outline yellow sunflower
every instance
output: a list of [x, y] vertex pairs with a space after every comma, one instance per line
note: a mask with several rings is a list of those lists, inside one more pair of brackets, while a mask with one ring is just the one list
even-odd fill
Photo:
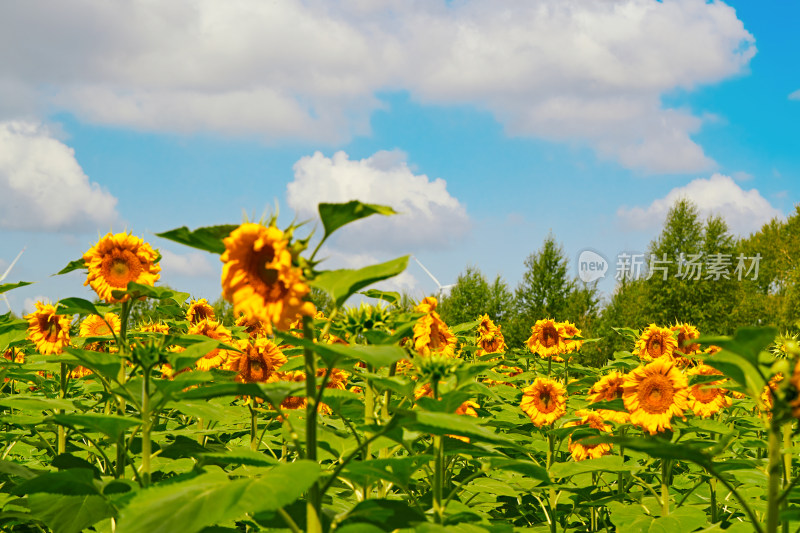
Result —
[[480, 319], [481, 321], [477, 330], [477, 344], [479, 348], [476, 353], [476, 357], [491, 353], [500, 353], [506, 351], [506, 346], [503, 335], [501, 331], [501, 326], [495, 325], [488, 315], [483, 315]]
[[236, 326], [244, 327], [244, 331], [252, 338], [256, 338], [260, 336], [265, 336], [268, 334], [267, 329], [262, 321], [255, 317], [249, 318], [244, 315], [240, 315], [235, 322]]
[[565, 349], [565, 353], [571, 353], [580, 350], [584, 341], [579, 339], [574, 339], [571, 337], [581, 337], [582, 335], [581, 330], [569, 321], [561, 322], [561, 332], [564, 339]]
[[108, 329], [110, 324], [115, 334], [119, 334], [121, 327], [121, 320], [116, 314], [108, 312], [102, 317], [95, 315], [89, 315], [80, 323], [79, 334], [82, 337], [90, 337], [111, 335], [112, 329]]
[[661, 356], [645, 366], [641, 366], [633, 370], [624, 377], [623, 386], [623, 401], [630, 414], [630, 421], [652, 435], [671, 428], [671, 420], [673, 416], [683, 416], [683, 411], [688, 409], [688, 383], [686, 378], [678, 369], [673, 362]]
[[[161, 268], [157, 261], [158, 255], [150, 246], [141, 239], [126, 233], [113, 234], [109, 233], [83, 255], [83, 259], [88, 270], [88, 276], [84, 285], [90, 285], [100, 298], [110, 303], [118, 302], [112, 295], [112, 290], [125, 290], [129, 282], [153, 286], [159, 278]], [[127, 295], [119, 302], [128, 299]]]
[[151, 322], [141, 326], [140, 329], [142, 332], [146, 332], [166, 334], [169, 333], [169, 325], [159, 322]]
[[[476, 409], [480, 407], [476, 402], [468, 400], [462, 403], [456, 410], [455, 414], [476, 417], [477, 419], [478, 415]], [[462, 436], [458, 435], [447, 435], [447, 436], [461, 441], [467, 443], [471, 442], [470, 441], [469, 437]]]
[[[344, 390], [346, 390], [348, 381], [350, 374], [344, 370], [333, 368], [326, 384], [326, 388]], [[327, 372], [327, 368], [318, 368], [316, 374], [317, 378], [320, 379], [324, 377]], [[320, 384], [320, 381], [316, 382]]]
[[264, 337], [251, 340], [244, 340], [236, 342], [236, 347], [240, 349], [241, 353], [232, 352], [225, 364], [225, 368], [237, 372], [236, 381], [245, 383], [258, 382], [267, 382], [281, 366], [287, 362], [287, 358], [272, 341]]
[[311, 316], [315, 314], [314, 304], [303, 300], [310, 293], [310, 289], [303, 279], [301, 269], [292, 265], [292, 255], [289, 249], [289, 240], [280, 229], [273, 226], [266, 227], [256, 223], [244, 223], [223, 240], [226, 250], [220, 257], [223, 263], [222, 284], [224, 297], [233, 303], [234, 313], [261, 320], [270, 333], [273, 326], [286, 331], [298, 315]]
[[216, 318], [214, 310], [205, 297], [198, 300], [191, 300], [190, 304], [186, 312], [186, 319], [193, 324], [205, 319], [215, 320]]
[[555, 361], [564, 361], [559, 355], [565, 353], [566, 347], [563, 337], [563, 326], [551, 319], [538, 320], [531, 328], [531, 336], [526, 340], [526, 344], [531, 352], [539, 354], [540, 357], [545, 358], [551, 357]]
[[[231, 334], [229, 330], [216, 321], [205, 319], [189, 327], [187, 333], [190, 335], [202, 335], [226, 344], [231, 344], [232, 340]], [[221, 367], [228, 359], [230, 355], [230, 351], [217, 348], [196, 361], [196, 367], [200, 370], [204, 371]]]
[[436, 312], [437, 300], [432, 297], [427, 297], [414, 309], [417, 313], [427, 313], [418, 320], [413, 329], [413, 349], [422, 356], [428, 356], [432, 353], [439, 353], [449, 357], [455, 357], [456, 339], [448, 327]]
[[672, 358], [674, 353], [678, 346], [677, 341], [673, 335], [673, 330], [666, 328], [662, 328], [654, 324], [650, 324], [642, 333], [635, 346], [634, 352], [638, 357], [644, 361], [650, 361], [662, 357]]
[[[722, 408], [730, 406], [732, 402], [731, 398], [727, 396], [727, 390], [718, 387], [724, 380], [720, 380], [693, 385], [689, 390], [688, 403], [694, 414], [703, 418], [707, 418], [720, 411]], [[718, 370], [702, 363], [698, 366], [688, 370], [688, 375], [700, 375], [704, 376], [715, 375], [724, 375]]]
[[[292, 382], [304, 382], [306, 379], [306, 374], [302, 371], [289, 371], [287, 372], [279, 372], [275, 375], [279, 381]], [[297, 397], [289, 396], [281, 404], [281, 409], [288, 409], [293, 410], [305, 408], [307, 402], [305, 397]]]
[[[617, 399], [621, 399], [623, 394], [623, 388], [624, 374], [618, 371], [613, 371], [599, 379], [590, 389], [588, 398], [590, 402], [595, 403], [603, 401], [611, 401]], [[630, 417], [627, 412], [604, 409], [598, 409], [597, 413], [607, 420], [622, 424], [628, 422]]]
[[[584, 444], [579, 441], [573, 442], [571, 435], [567, 444], [574, 461], [598, 458], [611, 452], [612, 446], [610, 443], [604, 443], [592, 445]], [[603, 432], [610, 433], [611, 428], [600, 414], [589, 410], [577, 410], [574, 414], [582, 419], [568, 422], [563, 427], [569, 427], [585, 425]]]
[[672, 331], [677, 333], [677, 344], [676, 351], [679, 351], [686, 355], [694, 354], [700, 350], [699, 344], [691, 342], [700, 337], [700, 333], [697, 328], [687, 323], [681, 323], [675, 325], [670, 328]]
[[21, 364], [25, 362], [25, 355], [23, 351], [16, 348], [12, 347], [7, 349], [6, 349], [3, 355], [4, 359], [11, 361], [15, 363]]
[[71, 317], [66, 315], [57, 315], [53, 305], [36, 302], [36, 311], [24, 317], [28, 322], [27, 338], [31, 340], [39, 352], [44, 355], [60, 354], [70, 341], [69, 332]]
[[771, 418], [771, 413], [774, 403], [774, 394], [777, 390], [780, 383], [783, 381], [784, 377], [782, 373], [777, 373], [771, 377], [768, 383], [760, 395], [762, 411], [766, 411]]
[[540, 427], [552, 424], [566, 413], [566, 389], [561, 383], [547, 378], [537, 378], [531, 385], [523, 389], [523, 395], [520, 407], [529, 417], [535, 426]]

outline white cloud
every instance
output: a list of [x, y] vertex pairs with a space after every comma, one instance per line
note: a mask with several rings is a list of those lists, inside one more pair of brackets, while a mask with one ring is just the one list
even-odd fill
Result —
[[165, 249], [159, 249], [162, 256], [160, 263], [162, 275], [166, 275], [171, 276], [176, 275], [194, 277], [200, 277], [215, 275], [222, 268], [215, 269], [209, 261], [208, 254], [201, 252], [190, 252], [186, 254], [177, 254]]
[[95, 0], [60, 3], [30, 0], [3, 5], [0, 20], [0, 62], [4, 70], [0, 85], [0, 117], [64, 109], [92, 122], [159, 131], [190, 133], [200, 131], [252, 136], [268, 140], [294, 138], [337, 143], [369, 130], [369, 114], [381, 105], [377, 95], [382, 91], [407, 91], [421, 103], [471, 105], [492, 112], [510, 134], [586, 143], [603, 156], [649, 172], [697, 171], [713, 164], [691, 137], [704, 121], [686, 110], [664, 108], [660, 98], [666, 93], [717, 82], [742, 72], [755, 52], [754, 41], [729, 5], [701, 0], [611, 0], [597, 3], [580, 0], [467, 0], [456, 2], [347, 0], [333, 3], [320, 0], [286, 0], [281, 2], [194, 0], [109, 4]]
[[647, 207], [620, 208], [617, 213], [618, 217], [626, 226], [638, 229], [661, 227], [668, 211], [679, 198], [687, 198], [696, 204], [703, 217], [713, 214], [724, 217], [732, 233], [742, 235], [757, 231], [774, 217], [783, 217], [783, 213], [768, 202], [757, 189], [743, 190], [731, 177], [716, 173], [707, 179], [697, 179], [682, 187], [673, 188], [665, 197], [656, 200]]
[[41, 295], [37, 295], [30, 298], [25, 298], [23, 302], [23, 314], [28, 314], [32, 313], [36, 311], [36, 303], [41, 302], [45, 304], [52, 304], [52, 300], [45, 296]]
[[789, 94], [788, 98], [791, 100], [800, 100], [800, 89], [799, 89]]
[[118, 217], [115, 208], [117, 199], [97, 184], [89, 181], [75, 158], [74, 150], [59, 141], [47, 127], [34, 122], [11, 121], [0, 123], [0, 196], [2, 205], [0, 209], [0, 227], [7, 229], [28, 230], [88, 230], [112, 224]]
[[381, 151], [366, 159], [350, 160], [345, 152], [341, 151], [328, 158], [319, 152], [302, 158], [294, 164], [294, 179], [287, 187], [287, 201], [300, 218], [317, 217], [317, 205], [321, 202], [345, 202], [355, 199], [365, 202], [392, 206], [400, 214], [387, 217], [376, 215], [354, 223], [341, 230], [344, 236], [336, 241], [338, 247], [353, 250], [398, 250], [405, 253], [421, 248], [446, 246], [469, 230], [469, 220], [463, 205], [447, 191], [447, 182], [441, 178], [431, 179], [427, 176], [414, 174], [408, 166], [403, 151]]

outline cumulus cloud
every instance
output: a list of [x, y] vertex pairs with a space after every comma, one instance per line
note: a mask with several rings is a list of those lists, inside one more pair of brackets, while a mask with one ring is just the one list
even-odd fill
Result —
[[186, 254], [177, 254], [165, 249], [158, 250], [162, 256], [160, 263], [162, 270], [162, 275], [176, 275], [194, 277], [201, 277], [215, 275], [217, 272], [209, 261], [208, 254], [201, 252], [190, 252]]
[[201, 131], [258, 137], [267, 140], [292, 138], [336, 143], [369, 131], [369, 113], [381, 106], [380, 91], [408, 91], [415, 100], [430, 104], [464, 104], [491, 111], [510, 134], [585, 143], [605, 157], [648, 172], [698, 171], [713, 164], [691, 137], [704, 121], [687, 110], [664, 108], [662, 94], [721, 81], [744, 70], [755, 52], [754, 40], [729, 5], [701, 0], [613, 0], [593, 3], [580, 0], [467, 0], [456, 2], [348, 0], [334, 3], [317, 0], [287, 0], [282, 2], [194, 0], [109, 4], [95, 0], [60, 3], [30, 0], [4, 5], [0, 19], [0, 62], [5, 68], [0, 84], [0, 114], [62, 109], [94, 122], [157, 131], [189, 133]]
[[791, 100], [800, 100], [800, 89], [799, 89], [789, 94], [788, 98]]
[[74, 150], [58, 140], [46, 126], [38, 123], [18, 121], [0, 122], [0, 195], [2, 202], [0, 213], [0, 227], [7, 229], [24, 230], [88, 230], [111, 224], [118, 218], [115, 208], [117, 199], [94, 182], [90, 182], [75, 158]]
[[678, 199], [687, 198], [696, 204], [702, 216], [715, 215], [724, 217], [732, 233], [744, 235], [757, 231], [766, 223], [775, 217], [782, 217], [783, 213], [768, 202], [756, 189], [744, 190], [729, 176], [715, 174], [707, 179], [695, 179], [686, 186], [673, 189], [664, 197], [656, 200], [647, 207], [620, 208], [617, 213], [620, 220], [629, 227], [640, 229], [652, 228], [661, 226], [668, 211]]
[[345, 202], [355, 199], [365, 202], [392, 206], [400, 214], [387, 217], [374, 215], [367, 219], [355, 222], [341, 231], [347, 232], [345, 237], [337, 240], [338, 247], [353, 250], [377, 249], [406, 250], [445, 246], [465, 233], [469, 226], [469, 220], [463, 205], [447, 191], [447, 182], [441, 178], [431, 179], [423, 174], [415, 174], [408, 166], [404, 153], [400, 151], [380, 151], [368, 158], [360, 160], [350, 160], [346, 152], [340, 151], [329, 158], [319, 152], [302, 158], [294, 164], [294, 180], [287, 185], [287, 202], [301, 218], [317, 217], [317, 205], [321, 202]]

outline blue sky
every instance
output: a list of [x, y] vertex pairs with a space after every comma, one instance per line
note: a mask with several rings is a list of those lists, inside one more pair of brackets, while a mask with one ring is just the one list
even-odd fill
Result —
[[[0, 243], [0, 273], [24, 246], [25, 253], [4, 282], [37, 281], [7, 295], [17, 313], [40, 298], [93, 297], [80, 273], [49, 277], [108, 231], [132, 231], [163, 251], [162, 282], [211, 300], [219, 296], [219, 258], [188, 249], [153, 236], [174, 227], [240, 222], [244, 212], [256, 217], [279, 204], [282, 223], [313, 217], [315, 202], [357, 199], [394, 205], [403, 215], [348, 227], [325, 251], [331, 267], [358, 266], [412, 252], [446, 285], [469, 264], [476, 265], [490, 278], [500, 273], [513, 289], [520, 280], [524, 261], [551, 231], [563, 245], [576, 275], [575, 258], [585, 247], [597, 250], [613, 263], [619, 251], [646, 251], [673, 199], [684, 194], [697, 202], [703, 213], [723, 214], [735, 234], [746, 235], [774, 216], [790, 215], [800, 198], [800, 40], [795, 33], [800, 7], [796, 2], [613, 1], [609, 2], [478, 0], [456, 2], [288, 1], [284, 3], [187, 1], [164, 4], [134, 2], [114, 7], [92, 0], [43, 6], [37, 1], [0, 4]], [[420, 296], [437, 288], [414, 262], [391, 286]], [[606, 294], [613, 290], [612, 271], [600, 285]]]

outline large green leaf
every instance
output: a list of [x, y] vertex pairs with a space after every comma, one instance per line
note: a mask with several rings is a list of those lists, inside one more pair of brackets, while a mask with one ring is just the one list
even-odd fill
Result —
[[66, 298], [59, 301], [57, 305], [57, 313], [64, 314], [70, 315], [75, 314], [83, 314], [104, 316], [103, 315], [92, 302], [81, 298], [74, 297], [72, 298]]
[[158, 287], [141, 284], [133, 282], [129, 282], [125, 290], [113, 290], [111, 295], [119, 301], [127, 295], [134, 299], [145, 297], [161, 300], [171, 300], [180, 305], [184, 303], [190, 294], [172, 290], [166, 287]]
[[393, 277], [401, 273], [406, 269], [409, 256], [404, 256], [389, 261], [355, 270], [345, 269], [330, 271], [324, 271], [318, 274], [314, 280], [309, 284], [324, 291], [332, 297], [336, 306], [340, 307], [350, 296], [361, 289], [379, 281]]
[[239, 227], [238, 225], [220, 225], [216, 226], [201, 227], [194, 230], [190, 230], [185, 226], [155, 235], [167, 239], [195, 248], [217, 254], [222, 254], [225, 250], [223, 239], [229, 235], [232, 231]]
[[33, 284], [34, 282], [19, 281], [21, 282], [14, 283], [0, 284], [0, 294], [4, 293], [17, 288]]
[[75, 405], [72, 401], [67, 399], [45, 398], [39, 396], [19, 395], [14, 395], [3, 398], [0, 398], [0, 406], [10, 407], [16, 409], [27, 409], [35, 411], [55, 410], [64, 409], [71, 410], [75, 409]]
[[57, 496], [45, 493], [38, 493], [28, 496], [27, 502], [33, 516], [41, 520], [51, 528], [54, 533], [78, 533], [104, 519], [114, 516], [114, 506], [103, 496], [90, 494]]
[[290, 382], [262, 383], [245, 383], [230, 382], [226, 383], [218, 383], [186, 390], [177, 396], [179, 400], [183, 398], [190, 399], [204, 399], [227, 396], [250, 396], [265, 399], [273, 405], [280, 405], [288, 396], [304, 396], [305, 387], [304, 383]]
[[45, 473], [22, 483], [13, 488], [12, 493], [16, 495], [22, 495], [40, 493], [71, 495], [80, 495], [99, 494], [98, 486], [94, 482], [94, 472], [89, 469], [79, 468]]
[[325, 232], [323, 241], [327, 239], [335, 230], [349, 223], [375, 214], [388, 215], [398, 214], [391, 207], [374, 204], [366, 204], [356, 200], [345, 203], [319, 203], [318, 208]]
[[351, 461], [344, 470], [349, 481], [363, 484], [372, 482], [379, 479], [388, 481], [402, 488], [407, 488], [412, 477], [418, 470], [433, 460], [433, 456], [420, 454], [406, 457], [397, 457], [360, 461]]
[[356, 345], [326, 344], [313, 342], [307, 339], [294, 337], [291, 333], [276, 331], [276, 336], [288, 343], [310, 348], [318, 354], [331, 366], [345, 360], [363, 361], [375, 368], [385, 367], [407, 357], [406, 351], [401, 347], [394, 345]]
[[300, 460], [292, 463], [282, 464], [267, 472], [263, 477], [231, 480], [222, 472], [207, 473], [192, 479], [153, 487], [137, 493], [121, 511], [116, 533], [172, 533], [178, 531], [185, 533], [194, 533], [206, 527], [232, 520], [244, 515], [277, 510], [297, 500], [318, 478], [321, 468], [314, 462]]
[[82, 256], [81, 258], [71, 261], [67, 265], [54, 275], [61, 275], [66, 274], [73, 271], [87, 268], [84, 260]]
[[203, 357], [214, 349], [220, 347], [221, 343], [215, 340], [206, 340], [192, 345], [180, 352], [167, 352], [166, 357], [174, 371], [178, 372], [195, 365], [196, 361]]
[[494, 443], [519, 448], [518, 445], [503, 435], [497, 433], [483, 426], [474, 418], [467, 415], [460, 415], [448, 413], [417, 411], [405, 411], [399, 410], [406, 419], [402, 421], [405, 428], [411, 430], [429, 433], [435, 435], [454, 435], [468, 437], [474, 441]]
[[359, 293], [370, 298], [380, 299], [393, 304], [399, 304], [401, 299], [401, 295], [397, 292], [387, 291], [383, 291], [375, 289], [370, 289]]
[[66, 346], [65, 351], [76, 358], [80, 360], [82, 365], [101, 375], [110, 380], [116, 379], [124, 362], [121, 356], [117, 354], [85, 350]]
[[83, 414], [57, 414], [49, 418], [58, 424], [71, 427], [75, 427], [92, 431], [100, 432], [108, 436], [114, 441], [117, 442], [128, 428], [139, 425], [140, 421], [132, 418], [96, 413], [87, 413]]
[[347, 516], [346, 524], [352, 524], [363, 523], [382, 527], [384, 531], [391, 531], [411, 527], [417, 523], [426, 521], [425, 516], [416, 509], [410, 506], [407, 501], [382, 499], [371, 499], [358, 503]]

